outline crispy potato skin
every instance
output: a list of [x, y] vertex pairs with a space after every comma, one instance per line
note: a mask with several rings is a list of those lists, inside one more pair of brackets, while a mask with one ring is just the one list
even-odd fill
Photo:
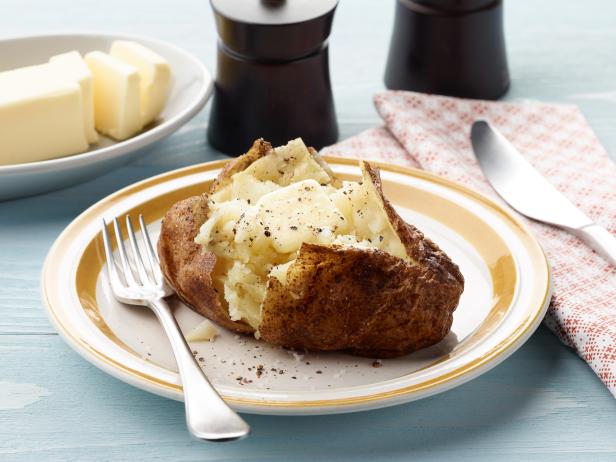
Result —
[[[424, 236], [422, 232], [413, 226], [407, 223], [400, 217], [391, 204], [385, 197], [382, 190], [382, 183], [378, 169], [373, 168], [368, 162], [362, 162], [362, 169], [368, 174], [378, 193], [389, 219], [401, 240], [409, 256], [421, 265], [427, 267], [445, 287], [457, 287], [459, 291], [454, 309], [457, 305], [457, 300], [463, 291], [464, 279], [457, 265], [433, 242]], [[455, 296], [456, 290], [449, 295]]]
[[[289, 269], [285, 286], [275, 278], [269, 278], [259, 331], [262, 340], [289, 348], [313, 350], [345, 350], [356, 355], [384, 358], [400, 356], [439, 342], [450, 330], [454, 312], [464, 287], [464, 280], [457, 266], [437, 246], [414, 227], [404, 222], [383, 195], [378, 171], [365, 162], [361, 165], [377, 189], [385, 210], [414, 264], [379, 250], [303, 244], [296, 260]], [[253, 329], [245, 323], [231, 321], [225, 305], [221, 303], [222, 295], [215, 291], [210, 277], [217, 257], [193, 241], [207, 215], [207, 194], [189, 198], [178, 203], [169, 211], [163, 221], [158, 250], [164, 274], [176, 289], [180, 298], [196, 311], [228, 329], [241, 333], [253, 333]], [[270, 151], [271, 144], [258, 139], [249, 152], [229, 163], [212, 186], [210, 194], [228, 183], [230, 177]]]
[[425, 268], [409, 265], [401, 259], [378, 250], [328, 247], [304, 244], [300, 251], [300, 255], [287, 274], [287, 285], [282, 285], [277, 279], [271, 278], [263, 307], [260, 334], [265, 341], [289, 347], [316, 350], [348, 350], [352, 353], [376, 357], [395, 357], [438, 342], [447, 334], [451, 325], [453, 308], [447, 305], [443, 306], [440, 285]]
[[253, 144], [253, 145], [248, 152], [227, 163], [210, 188], [209, 194], [213, 194], [228, 184], [234, 174], [244, 170], [257, 160], [266, 155], [272, 148], [270, 143], [262, 139], [258, 139]]
[[287, 282], [284, 286], [276, 278], [270, 278], [262, 312], [262, 320], [258, 330], [265, 341], [287, 347], [321, 350], [346, 350], [357, 355], [384, 358], [400, 356], [436, 343], [445, 337], [451, 328], [453, 314], [463, 290], [464, 280], [457, 266], [431, 241], [425, 238], [421, 232], [404, 222], [383, 195], [379, 173], [366, 162], [363, 167], [376, 187], [388, 215], [408, 253], [418, 264], [414, 265], [380, 250], [333, 247], [303, 244], [298, 257], [287, 273]]
[[229, 317], [227, 308], [221, 304], [221, 300], [212, 283], [211, 275], [217, 258], [213, 253], [205, 251], [202, 246], [193, 242], [200, 227], [207, 217], [208, 211], [207, 194], [188, 198], [175, 204], [167, 213], [162, 223], [161, 232], [158, 243], [158, 253], [162, 270], [169, 283], [174, 287], [179, 297], [188, 305], [200, 314], [228, 329], [241, 333], [250, 333], [254, 330], [246, 324], [232, 321]]
[[[248, 334], [254, 332], [253, 328], [243, 322], [231, 321], [222, 294], [218, 294], [213, 285], [211, 277], [216, 261], [215, 255], [194, 242], [201, 226], [206, 221], [208, 214], [208, 194], [188, 198], [177, 203], [168, 211], [163, 220], [158, 245], [158, 252], [163, 273], [169, 282], [175, 289], [180, 299], [197, 312], [222, 326], [235, 332]], [[227, 184], [233, 174], [243, 170], [271, 150], [271, 144], [260, 139], [255, 141], [249, 151], [226, 165], [210, 188], [210, 195]]]

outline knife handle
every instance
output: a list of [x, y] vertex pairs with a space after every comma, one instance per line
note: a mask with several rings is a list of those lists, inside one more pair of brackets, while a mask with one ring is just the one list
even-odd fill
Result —
[[592, 224], [576, 230], [575, 234], [579, 237], [589, 246], [610, 263], [614, 266], [616, 266], [616, 238], [608, 231], [604, 228], [596, 224]]

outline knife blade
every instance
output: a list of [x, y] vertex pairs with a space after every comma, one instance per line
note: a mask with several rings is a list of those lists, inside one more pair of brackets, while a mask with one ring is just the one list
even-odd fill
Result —
[[485, 176], [496, 191], [509, 205], [520, 213], [532, 219], [563, 228], [581, 238], [592, 248], [609, 262], [616, 267], [616, 238], [583, 213], [553, 186], [531, 165], [503, 135], [487, 121], [479, 120], [473, 124], [471, 131], [471, 140], [474, 153]]

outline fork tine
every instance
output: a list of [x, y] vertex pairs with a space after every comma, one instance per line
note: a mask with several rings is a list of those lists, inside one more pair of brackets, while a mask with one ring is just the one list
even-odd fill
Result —
[[148, 230], [143, 218], [143, 214], [139, 214], [139, 220], [141, 233], [145, 246], [147, 258], [149, 262], [150, 266], [151, 274], [154, 276], [155, 280], [158, 284], [162, 283], [162, 273], [161, 273], [157, 254], [154, 250], [150, 239]]
[[155, 282], [149, 278], [138, 246], [133, 227], [132, 222], [128, 214], [126, 217], [126, 223], [129, 240], [132, 250], [134, 263], [137, 268], [137, 272], [140, 280], [142, 284], [147, 284], [148, 281]]
[[164, 281], [160, 267], [160, 262], [157, 254], [154, 249], [145, 223], [142, 215], [140, 213], [139, 220], [143, 238], [146, 244], [147, 252], [150, 263], [154, 274], [158, 283], [162, 284]]
[[112, 250], [106, 221], [102, 218], [102, 232], [107, 265], [108, 274], [111, 282], [112, 288], [117, 286], [121, 287], [125, 285], [124, 284], [118, 274]]
[[128, 260], [124, 244], [120, 230], [118, 222], [117, 217], [114, 217], [113, 221], [114, 225], [114, 229], [119, 250], [121, 263], [124, 271], [124, 276], [128, 286], [133, 286], [137, 284], [136, 280], [133, 273]]

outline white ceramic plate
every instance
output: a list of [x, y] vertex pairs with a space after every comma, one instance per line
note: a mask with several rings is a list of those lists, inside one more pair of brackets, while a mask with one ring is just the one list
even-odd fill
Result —
[[[376, 408], [414, 400], [443, 391], [465, 382], [495, 366], [523, 344], [541, 322], [550, 298], [550, 278], [548, 265], [539, 245], [522, 224], [493, 202], [461, 186], [422, 171], [383, 164], [381, 169], [385, 193], [405, 220], [417, 225], [458, 263], [465, 278], [465, 290], [455, 314], [451, 333], [439, 344], [401, 358], [379, 362], [342, 353], [316, 353], [294, 352], [270, 346], [251, 337], [240, 337], [226, 331], [216, 341], [192, 344], [199, 362], [220, 392], [238, 411], [271, 414], [315, 414], [348, 412]], [[62, 234], [49, 252], [42, 275], [42, 295], [51, 320], [69, 344], [93, 364], [123, 381], [151, 392], [175, 399], [182, 399], [181, 386], [169, 345], [154, 316], [146, 310], [122, 305], [114, 300], [108, 288], [100, 232], [101, 218], [143, 214], [153, 235], [158, 233], [161, 218], [171, 205], [180, 199], [203, 192], [224, 165], [224, 161], [217, 161], [170, 172], [133, 185], [106, 198], [79, 216]], [[360, 178], [356, 162], [345, 159], [328, 159], [334, 171], [344, 178]], [[185, 332], [203, 319], [176, 300], [178, 321]], [[264, 373], [258, 378], [256, 368], [264, 366]]]
[[45, 62], [53, 55], [76, 49], [83, 54], [93, 50], [108, 51], [112, 42], [119, 39], [137, 41], [150, 48], [168, 60], [172, 68], [173, 82], [168, 102], [160, 117], [142, 133], [119, 143], [107, 137], [101, 137], [101, 141], [85, 153], [38, 162], [0, 166], [0, 200], [36, 194], [71, 185], [104, 173], [130, 160], [143, 148], [169, 135], [186, 123], [201, 110], [211, 95], [213, 82], [210, 73], [197, 58], [173, 45], [157, 40], [138, 36], [83, 33], [45, 35], [0, 39], [0, 71]]

